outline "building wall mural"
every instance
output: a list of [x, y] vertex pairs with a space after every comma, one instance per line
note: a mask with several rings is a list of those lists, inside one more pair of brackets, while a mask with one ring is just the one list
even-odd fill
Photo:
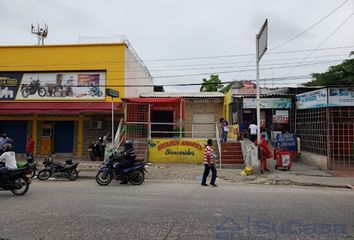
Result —
[[101, 71], [99, 72], [33, 72], [29, 73], [19, 72], [14, 73], [0, 72], [0, 101], [8, 101], [19, 100], [21, 101], [34, 100], [105, 100], [105, 87], [106, 76], [105, 72]]

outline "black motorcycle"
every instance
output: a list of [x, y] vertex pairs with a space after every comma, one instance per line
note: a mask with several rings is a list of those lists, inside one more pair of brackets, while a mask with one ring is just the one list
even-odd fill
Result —
[[106, 163], [105, 162], [96, 175], [96, 181], [99, 185], [104, 186], [108, 185], [113, 179], [117, 180], [121, 180], [124, 182], [129, 182], [133, 185], [141, 185], [144, 181], [146, 171], [144, 162], [137, 161], [136, 162], [134, 158], [131, 165], [127, 167], [122, 166], [122, 162], [124, 162], [125, 155], [121, 153], [112, 153]]
[[103, 152], [102, 141], [100, 137], [99, 140], [95, 141], [88, 146], [89, 156], [90, 154], [90, 159], [91, 161], [102, 160], [103, 162]]
[[[18, 168], [20, 169], [15, 169], [7, 170], [7, 173], [0, 177], [0, 190], [5, 190], [11, 191], [16, 195], [24, 195], [28, 190], [31, 182], [29, 178], [27, 176], [29, 173], [29, 168]], [[3, 163], [0, 167], [4, 167]]]
[[61, 162], [53, 160], [51, 156], [49, 156], [43, 161], [44, 169], [40, 171], [39, 171], [37, 176], [39, 180], [45, 180], [49, 179], [52, 175], [55, 175], [59, 177], [66, 176], [69, 180], [73, 181], [77, 179], [78, 177], [78, 173], [77, 168], [79, 164], [79, 162], [74, 163], [72, 160], [69, 160], [65, 161], [65, 164]]
[[40, 80], [38, 79], [36, 80], [32, 80], [32, 82], [28, 85], [24, 86], [22, 90], [21, 91], [22, 96], [25, 98], [26, 98], [30, 95], [32, 95], [36, 93], [38, 90], [38, 94], [40, 97], [44, 97], [45, 96], [47, 92], [45, 88], [40, 85]]

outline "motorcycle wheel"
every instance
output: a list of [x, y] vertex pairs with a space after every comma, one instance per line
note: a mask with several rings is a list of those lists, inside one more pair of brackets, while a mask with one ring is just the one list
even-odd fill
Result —
[[38, 90], [38, 93], [40, 97], [44, 97], [46, 94], [46, 89], [42, 87], [41, 86]]
[[68, 179], [71, 181], [73, 181], [77, 179], [78, 177], [78, 171], [77, 170], [73, 170], [69, 172], [68, 173]]
[[34, 168], [30, 168], [30, 174], [28, 175], [30, 178], [34, 178], [34, 177], [36, 174], [36, 169]]
[[23, 89], [21, 93], [24, 98], [27, 98], [30, 94], [30, 92], [28, 88], [27, 87]]
[[108, 185], [111, 181], [112, 180], [112, 176], [109, 173], [105, 172], [101, 171], [103, 172], [98, 172], [98, 174], [96, 176], [96, 181], [99, 185], [104, 186]]
[[13, 194], [18, 195], [23, 195], [28, 191], [29, 187], [29, 183], [27, 178], [25, 177], [19, 177], [19, 178], [15, 180], [16, 188], [11, 190]]
[[130, 179], [131, 184], [134, 185], [141, 185], [144, 181], [144, 172], [141, 170], [134, 170], [130, 175], [129, 177]]
[[39, 180], [46, 180], [50, 178], [52, 173], [50, 173], [52, 172], [46, 169], [42, 169], [44, 170], [39, 171], [37, 176]]

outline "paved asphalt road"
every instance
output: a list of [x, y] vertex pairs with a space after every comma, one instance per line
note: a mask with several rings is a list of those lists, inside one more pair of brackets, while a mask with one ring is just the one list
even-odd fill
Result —
[[71, 181], [33, 181], [27, 194], [23, 196], [15, 196], [10, 192], [0, 191], [0, 239], [137, 239], [354, 239], [354, 191], [343, 189], [304, 187], [252, 185], [235, 184], [219, 181], [219, 188], [203, 187], [192, 181], [157, 181], [147, 180], [142, 186], [120, 185], [115, 181], [106, 187], [99, 187], [93, 179]]

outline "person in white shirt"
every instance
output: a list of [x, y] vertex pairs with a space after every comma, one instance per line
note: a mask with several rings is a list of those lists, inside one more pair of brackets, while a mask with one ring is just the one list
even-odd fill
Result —
[[10, 144], [4, 144], [3, 147], [3, 152], [0, 157], [0, 163], [4, 163], [6, 165], [1, 164], [0, 167], [0, 181], [6, 181], [7, 177], [8, 170], [11, 169], [17, 169], [17, 164], [15, 156], [15, 154], [12, 150], [12, 145]]
[[257, 125], [256, 125], [253, 123], [252, 122], [249, 126], [250, 135], [250, 139], [253, 143], [254, 142], [257, 140]]
[[0, 157], [0, 162], [1, 162], [5, 163], [5, 167], [8, 169], [17, 169], [17, 164], [15, 154], [13, 150], [12, 152], [12, 148], [11, 144], [4, 144], [3, 147], [3, 153]]

